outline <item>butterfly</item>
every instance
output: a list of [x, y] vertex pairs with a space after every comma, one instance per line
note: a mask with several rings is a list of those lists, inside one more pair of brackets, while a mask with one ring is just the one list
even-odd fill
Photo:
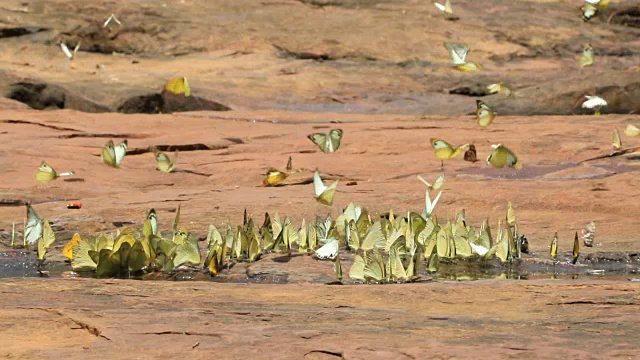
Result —
[[333, 238], [327, 241], [322, 247], [315, 251], [316, 258], [323, 260], [328, 259], [333, 259], [338, 256], [339, 248], [339, 243], [337, 239]]
[[175, 168], [177, 159], [177, 150], [174, 154], [174, 158], [172, 159], [165, 153], [160, 151], [156, 151], [155, 156], [157, 164], [157, 169], [163, 172], [168, 173], [172, 172]]
[[339, 282], [341, 282], [343, 278], [343, 272], [339, 256], [336, 256], [335, 258], [334, 269], [335, 274], [336, 272], [336, 277]]
[[57, 173], [49, 164], [44, 161], [42, 161], [38, 170], [35, 174], [35, 179], [40, 182], [48, 182], [56, 179], [59, 177], [70, 176], [74, 175], [74, 172]]
[[449, 52], [453, 64], [457, 70], [465, 72], [482, 70], [483, 68], [481, 65], [469, 62], [466, 62], [467, 55], [470, 50], [466, 44], [456, 43], [443, 43]]
[[617, 129], [618, 128], [614, 128], [612, 141], [612, 145], [614, 150], [619, 150], [623, 147], [622, 146], [620, 135]]
[[558, 240], [557, 231], [554, 235], [554, 238], [551, 243], [550, 248], [550, 255], [554, 260], [557, 258], [558, 248]]
[[449, 15], [453, 14], [453, 12], [450, 0], [446, 0], [444, 4], [436, 3], [433, 4], [442, 12], [447, 15]]
[[502, 83], [495, 83], [487, 86], [487, 91], [491, 94], [498, 93], [502, 94], [507, 97], [509, 97], [512, 95], [512, 91], [509, 86], [506, 85]]
[[591, 221], [582, 231], [582, 237], [584, 244], [588, 247], [592, 247], [595, 236], [596, 227], [595, 222]]
[[477, 123], [482, 127], [488, 127], [493, 121], [498, 113], [492, 111], [490, 107], [487, 104], [480, 100], [476, 100], [477, 107], [476, 116]]
[[440, 189], [444, 182], [444, 175], [440, 175], [434, 182], [432, 185], [419, 175], [418, 174], [418, 179], [424, 183], [430, 190], [436, 190]]
[[600, 97], [596, 96], [592, 96], [586, 95], [587, 100], [582, 103], [582, 108], [593, 109], [595, 109], [595, 115], [600, 115], [600, 111], [601, 107], [607, 106], [607, 104], [606, 100], [605, 100]]
[[284, 172], [274, 169], [269, 169], [265, 175], [265, 177], [263, 181], [263, 185], [266, 186], [275, 186], [279, 184], [283, 181], [288, 177], [288, 174]]
[[517, 169], [519, 169], [522, 167], [522, 163], [518, 159], [516, 155], [508, 148], [501, 144], [492, 145], [493, 150], [486, 160], [486, 164], [497, 168], [510, 167]]
[[435, 151], [436, 158], [440, 160], [443, 168], [443, 161], [446, 160], [457, 157], [461, 153], [467, 150], [469, 146], [468, 144], [463, 145], [459, 147], [455, 147], [443, 140], [435, 138], [430, 139], [431, 144]]
[[104, 146], [101, 155], [103, 162], [107, 165], [112, 167], [119, 168], [121, 163], [125, 157], [128, 147], [128, 143], [126, 139], [119, 144], [116, 147], [111, 139]]
[[470, 144], [468, 149], [469, 150], [465, 151], [464, 158], [465, 161], [473, 162], [477, 162], [478, 161], [477, 156], [475, 145], [471, 144]]
[[111, 21], [115, 21], [118, 25], [122, 25], [120, 21], [116, 18], [115, 14], [111, 14], [109, 18], [104, 22], [103, 27], [104, 28], [105, 28], [109, 25]]
[[321, 179], [317, 170], [316, 170], [314, 174], [313, 182], [314, 186], [314, 193], [316, 200], [322, 204], [329, 206], [333, 204], [335, 193], [338, 182], [337, 180], [329, 186], [325, 186]]
[[70, 261], [74, 260], [73, 259], [73, 247], [75, 247], [79, 246], [80, 241], [82, 240], [80, 235], [77, 233], [73, 235], [73, 236], [65, 246], [63, 249], [63, 256], [67, 258]]
[[343, 129], [332, 129], [328, 134], [320, 133], [314, 133], [307, 136], [310, 140], [316, 144], [323, 152], [328, 153], [337, 151], [340, 146], [341, 141], [343, 134]]
[[43, 230], [43, 221], [37, 214], [31, 205], [27, 204], [26, 207], [27, 214], [27, 218], [25, 226], [25, 242], [28, 244], [33, 244], [37, 242], [42, 236]]
[[149, 223], [150, 229], [150, 233], [153, 235], [157, 235], [158, 231], [157, 218], [157, 214], [155, 210], [156, 209], [150, 208], [146, 216], [146, 219]]
[[640, 134], [640, 129], [637, 127], [631, 124], [628, 124], [624, 131], [625, 135], [630, 136], [639, 136]]
[[575, 233], [573, 249], [572, 255], [572, 264], [576, 264], [579, 256], [579, 242], [577, 230]]
[[594, 64], [594, 52], [593, 48], [590, 43], [589, 45], [588, 43], [584, 45], [584, 46], [582, 54], [580, 57], [579, 62], [581, 67], [583, 67], [590, 66]]
[[186, 77], [178, 77], [168, 81], [165, 86], [164, 90], [172, 93], [180, 95], [184, 94], [185, 98], [191, 96], [191, 89]]
[[75, 57], [78, 50], [79, 50], [81, 44], [82, 43], [78, 42], [73, 51], [73, 52], [69, 49], [65, 43], [61, 43], [60, 46], [63, 52], [67, 57], [70, 60], [74, 60]]
[[37, 252], [38, 260], [40, 263], [44, 261], [46, 253], [55, 240], [55, 235], [48, 221], [43, 219], [44, 226], [41, 238], [37, 241], [38, 245]]
[[588, 21], [596, 15], [598, 11], [597, 7], [590, 3], [585, 3], [581, 8], [583, 21], [587, 22]]

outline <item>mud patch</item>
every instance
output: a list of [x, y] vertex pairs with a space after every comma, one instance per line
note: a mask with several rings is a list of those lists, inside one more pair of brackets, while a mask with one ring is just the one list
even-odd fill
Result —
[[10, 85], [5, 91], [5, 97], [24, 103], [30, 107], [37, 110], [47, 110], [70, 109], [87, 112], [109, 112], [110, 110], [106, 107], [69, 93], [65, 89], [58, 85], [36, 82], [19, 82]]
[[167, 92], [144, 95], [136, 96], [128, 99], [118, 107], [117, 111], [122, 113], [131, 114], [139, 113], [148, 114], [168, 113], [194, 111], [229, 111], [231, 108], [220, 103], [197, 97], [191, 96], [187, 97]]
[[608, 23], [618, 24], [621, 25], [640, 29], [640, 7], [631, 7], [615, 12], [608, 17]]
[[34, 27], [22, 27], [6, 28], [0, 29], [0, 38], [6, 38], [23, 36], [45, 31], [50, 31], [49, 28], [33, 26]]

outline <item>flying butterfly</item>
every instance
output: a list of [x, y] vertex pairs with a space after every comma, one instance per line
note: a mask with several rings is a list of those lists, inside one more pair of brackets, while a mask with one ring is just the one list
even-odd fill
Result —
[[452, 63], [457, 70], [465, 72], [482, 70], [483, 68], [481, 65], [466, 61], [466, 58], [470, 50], [470, 48], [466, 44], [458, 43], [444, 43], [444, 45], [448, 50], [452, 60]]
[[35, 179], [40, 182], [48, 182], [57, 179], [58, 177], [71, 176], [75, 174], [71, 170], [70, 172], [58, 173], [47, 163], [44, 161], [42, 161], [38, 170], [35, 174]]
[[118, 25], [122, 25], [122, 24], [113, 13], [112, 13], [108, 19], [104, 22], [103, 27], [104, 28], [106, 28], [111, 22], [112, 21], [116, 22]]
[[172, 160], [166, 153], [159, 151], [155, 151], [155, 157], [157, 164], [157, 169], [165, 173], [169, 173], [175, 170], [178, 152], [176, 151]]
[[165, 85], [164, 90], [177, 95], [183, 95], [187, 97], [191, 96], [191, 89], [186, 77], [177, 77], [168, 81]]
[[510, 167], [515, 169], [519, 169], [522, 167], [522, 163], [518, 159], [514, 152], [505, 146], [501, 144], [492, 145], [493, 150], [486, 160], [487, 165], [489, 165], [498, 168]]
[[323, 152], [327, 153], [334, 152], [338, 150], [340, 146], [343, 133], [343, 129], [331, 129], [328, 134], [320, 133], [314, 133], [307, 136], [310, 140], [318, 146]]
[[615, 151], [619, 150], [622, 148], [622, 144], [619, 132], [618, 132], [617, 128], [614, 128], [612, 140], [612, 146]]
[[446, 0], [444, 4], [436, 3], [433, 4], [443, 13], [448, 15], [453, 14], [453, 12], [450, 0]]
[[70, 61], [75, 59], [76, 54], [80, 47], [81, 43], [79, 42], [78, 42], [75, 47], [73, 51], [70, 50], [65, 43], [61, 43], [60, 46], [63, 52], [67, 57]]
[[631, 124], [628, 124], [624, 131], [624, 134], [631, 137], [640, 135], [640, 128], [637, 127]]
[[328, 187], [324, 185], [317, 170], [316, 170], [314, 174], [313, 182], [314, 186], [314, 193], [316, 200], [322, 204], [329, 206], [333, 204], [335, 193], [338, 182], [338, 179], [332, 184]]
[[496, 117], [497, 113], [491, 110], [491, 109], [487, 104], [480, 100], [476, 100], [477, 107], [476, 116], [477, 123], [482, 127], [488, 127], [493, 121]]
[[418, 175], [418, 179], [424, 183], [430, 190], [437, 190], [441, 188], [444, 182], [444, 175], [440, 175], [434, 182], [435, 183], [431, 184], [425, 180], [422, 176]]
[[104, 146], [102, 150], [101, 157], [104, 163], [109, 166], [116, 168], [119, 168], [121, 163], [125, 157], [128, 147], [128, 143], [126, 139], [117, 145], [114, 145], [113, 141], [109, 140]]
[[584, 46], [582, 54], [580, 57], [579, 62], [581, 67], [585, 67], [590, 66], [594, 64], [594, 52], [593, 48], [591, 44], [588, 43], [584, 45]]
[[468, 150], [465, 152], [464, 156], [464, 160], [467, 161], [471, 162], [473, 163], [478, 161], [477, 156], [475, 145], [471, 144], [470, 143]]

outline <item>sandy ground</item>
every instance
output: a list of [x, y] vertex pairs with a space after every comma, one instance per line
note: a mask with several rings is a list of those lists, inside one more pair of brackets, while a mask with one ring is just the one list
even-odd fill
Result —
[[[580, 1], [453, 1], [459, 21], [446, 21], [430, 2], [412, 0], [260, 1], [66, 1], [0, 1], [0, 91], [5, 97], [20, 98], [43, 112], [11, 99], [0, 100], [0, 239], [5, 249], [13, 221], [21, 226], [25, 200], [53, 223], [59, 237], [50, 258], [60, 260], [59, 250], [75, 231], [89, 235], [116, 228], [117, 223], [140, 224], [148, 207], [157, 209], [162, 229], [169, 229], [177, 205], [182, 204], [182, 223], [202, 237], [210, 224], [239, 223], [245, 208], [259, 223], [265, 211], [291, 217], [296, 222], [319, 215], [336, 215], [351, 201], [374, 213], [420, 211], [424, 205], [424, 186], [415, 175], [432, 180], [445, 171], [444, 193], [436, 212], [439, 219], [452, 219], [461, 208], [476, 227], [487, 217], [495, 226], [511, 200], [533, 252], [543, 259], [555, 231], [559, 234], [561, 252], [570, 251], [574, 233], [595, 220], [597, 232], [594, 248], [582, 248], [583, 254], [605, 251], [637, 252], [640, 233], [637, 218], [639, 154], [584, 161], [611, 152], [612, 129], [640, 123], [640, 35], [633, 1], [617, 1], [587, 24], [579, 16]], [[379, 286], [330, 286], [322, 284], [331, 275], [331, 264], [296, 259], [289, 284], [225, 284], [206, 282], [34, 279], [0, 281], [0, 356], [19, 358], [155, 357], [286, 358], [465, 358], [557, 358], [635, 357], [637, 284], [611, 280], [561, 280], [442, 282]], [[160, 92], [163, 83], [174, 76], [188, 76], [199, 106], [215, 101], [233, 110], [127, 115], [115, 112], [129, 99]], [[429, 144], [430, 137], [440, 137], [454, 144], [475, 143], [481, 162], [447, 161], [443, 171]], [[311, 184], [304, 184], [314, 168], [341, 180], [333, 208], [315, 203]], [[467, 42], [472, 49], [468, 59], [486, 66], [482, 73], [459, 73], [450, 68], [444, 42]], [[524, 164], [522, 171], [486, 168], [484, 160], [496, 142], [514, 149]], [[130, 151], [119, 170], [102, 165], [99, 153], [106, 140], [127, 138]], [[334, 154], [323, 154], [305, 136], [338, 127], [345, 131], [342, 147]], [[290, 156], [297, 171], [291, 185], [273, 188], [259, 186], [269, 167], [283, 169]], [[152, 148], [179, 149], [178, 171], [167, 175], [156, 170]], [[41, 185], [32, 178], [42, 159], [59, 171], [75, 170], [76, 177]], [[473, 119], [476, 98], [489, 103], [500, 115], [488, 129], [479, 128]], [[603, 116], [588, 115], [579, 105], [588, 94], [599, 94], [610, 102]], [[513, 98], [484, 94], [485, 85], [503, 80], [516, 90]], [[586, 41], [595, 47], [596, 65], [582, 70], [576, 62]], [[75, 60], [68, 62], [59, 49], [58, 42], [82, 44]], [[102, 23], [113, 11], [124, 25], [101, 29]], [[622, 137], [624, 148], [640, 146], [640, 138]], [[268, 272], [275, 266], [268, 258], [254, 266]], [[80, 211], [65, 208], [69, 201], [83, 202]], [[27, 29], [27, 35], [13, 36], [16, 28]]]

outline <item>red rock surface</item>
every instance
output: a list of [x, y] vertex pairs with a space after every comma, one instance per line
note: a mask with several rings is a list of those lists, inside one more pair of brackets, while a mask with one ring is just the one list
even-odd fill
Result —
[[[457, 210], [466, 209], [467, 219], [478, 227], [487, 216], [495, 226], [511, 200], [533, 251], [544, 259], [554, 232], [559, 232], [560, 252], [570, 251], [574, 233], [593, 220], [597, 225], [595, 246], [580, 251], [638, 251], [638, 154], [582, 162], [610, 152], [612, 130], [640, 124], [638, 112], [640, 47], [638, 27], [622, 24], [625, 12], [638, 6], [635, 1], [616, 1], [588, 24], [581, 21], [577, 3], [555, 1], [453, 0], [458, 22], [446, 21], [430, 2], [349, 0], [323, 1], [96, 1], [6, 1], [0, 5], [2, 28], [40, 26], [49, 30], [2, 40], [0, 91], [8, 96], [19, 82], [47, 85], [35, 98], [43, 108], [64, 107], [60, 111], [37, 111], [10, 99], [0, 100], [0, 199], [32, 202], [40, 215], [54, 222], [59, 236], [49, 259], [60, 260], [60, 249], [75, 231], [89, 235], [115, 228], [113, 222], [141, 222], [148, 207], [157, 209], [162, 229], [169, 229], [177, 205], [182, 204], [182, 224], [203, 237], [209, 224], [239, 223], [245, 208], [259, 223], [265, 211], [291, 216], [295, 222], [318, 215], [336, 215], [351, 201], [374, 212], [421, 210], [424, 205], [424, 186], [415, 175], [435, 179], [442, 172], [428, 141], [437, 136], [455, 144], [475, 143], [480, 162], [473, 164], [459, 160], [446, 161], [444, 193], [436, 211], [439, 219], [453, 218]], [[330, 286], [321, 284], [332, 277], [332, 265], [296, 256], [281, 266], [271, 256], [252, 265], [240, 264], [227, 276], [241, 278], [244, 273], [284, 274], [292, 284], [226, 284], [207, 282], [33, 279], [0, 281], [0, 356], [19, 358], [143, 358], [150, 357], [223, 358], [330, 358], [333, 351], [347, 358], [478, 358], [636, 357], [638, 286], [614, 280], [561, 280], [446, 282], [376, 286]], [[187, 76], [197, 97], [229, 106], [233, 111], [144, 115], [110, 113], [130, 98], [160, 92], [163, 83], [174, 76]], [[315, 203], [309, 183], [267, 188], [260, 186], [264, 172], [271, 167], [283, 169], [290, 155], [293, 160], [292, 184], [308, 181], [314, 168], [341, 180], [332, 208]], [[515, 88], [515, 97], [481, 96], [500, 114], [489, 129], [480, 129], [473, 120], [476, 96], [452, 95], [449, 90], [474, 92], [501, 80]], [[467, 42], [472, 49], [468, 59], [484, 64], [485, 72], [460, 74], [451, 69], [444, 42]], [[486, 168], [484, 161], [494, 143], [503, 143], [515, 151], [525, 165], [521, 171]], [[102, 165], [99, 155], [101, 146], [109, 139], [128, 139], [130, 153], [119, 170]], [[338, 153], [321, 154], [305, 135], [335, 127], [345, 129], [344, 141]], [[156, 172], [151, 148], [161, 145], [180, 146], [177, 173]], [[59, 171], [75, 170], [75, 180], [38, 184], [32, 177], [42, 159]], [[24, 206], [1, 206], [0, 237], [5, 250], [13, 221], [21, 228]], [[610, 101], [602, 116], [581, 115], [580, 103], [586, 94], [600, 94]], [[596, 50], [596, 65], [580, 70], [576, 61], [586, 41]], [[76, 59], [70, 63], [60, 52], [58, 42], [83, 43]], [[125, 26], [101, 30], [101, 24], [113, 11]], [[622, 137], [624, 147], [640, 146], [640, 138]], [[68, 201], [83, 202], [80, 210], [65, 209]]]

